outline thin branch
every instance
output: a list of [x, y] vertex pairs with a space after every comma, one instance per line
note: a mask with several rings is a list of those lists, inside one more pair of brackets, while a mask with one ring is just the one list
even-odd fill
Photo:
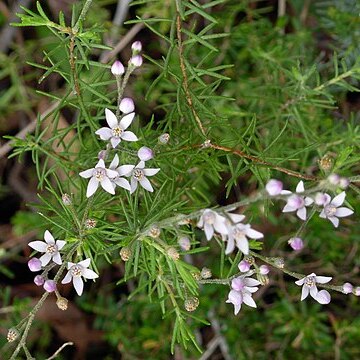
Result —
[[71, 346], [75, 344], [72, 342], [66, 342], [68, 343], [64, 343], [53, 355], [46, 359], [47, 360], [51, 360], [55, 358], [56, 358], [56, 356], [67, 346]]

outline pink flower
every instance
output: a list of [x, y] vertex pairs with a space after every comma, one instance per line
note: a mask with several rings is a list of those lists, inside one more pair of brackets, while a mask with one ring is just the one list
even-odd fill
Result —
[[43, 287], [46, 291], [50, 293], [55, 291], [56, 289], [56, 282], [52, 280], [46, 280], [43, 286]]
[[267, 275], [270, 271], [269, 267], [266, 265], [262, 265], [259, 267], [259, 271], [261, 275]]
[[120, 76], [120, 75], [124, 74], [125, 70], [123, 65], [120, 61], [116, 60], [113, 64], [111, 68], [111, 70], [112, 74], [116, 76]]
[[130, 193], [134, 193], [137, 188], [138, 184], [138, 183], [146, 190], [150, 192], [154, 191], [152, 186], [150, 182], [147, 178], [147, 176], [152, 176], [156, 174], [160, 171], [160, 168], [150, 168], [146, 169], [145, 167], [145, 163], [144, 161], [140, 161], [129, 174], [125, 174], [125, 176], [129, 176], [131, 177], [130, 184], [131, 188]]
[[127, 114], [131, 113], [134, 111], [135, 107], [133, 100], [131, 98], [125, 97], [127, 98], [123, 98], [120, 103], [119, 108], [122, 113]]
[[248, 272], [250, 270], [251, 264], [245, 260], [242, 260], [238, 265], [239, 270], [242, 272]]
[[142, 146], [138, 151], [138, 155], [139, 159], [143, 161], [147, 161], [153, 158], [154, 156], [153, 151], [149, 148], [145, 146]]
[[213, 237], [215, 231], [219, 233], [224, 235], [228, 234], [228, 229], [226, 225], [226, 218], [220, 215], [214, 211], [210, 209], [205, 209], [202, 214], [197, 225], [197, 227], [205, 229], [204, 230], [205, 234], [208, 241]]
[[37, 258], [33, 258], [28, 261], [28, 266], [30, 270], [30, 271], [35, 272], [40, 271], [42, 266], [42, 265], [41, 261]]
[[351, 283], [347, 282], [343, 284], [343, 292], [344, 294], [348, 294], [353, 292], [353, 285]]
[[134, 166], [135, 165], [123, 165], [119, 166], [119, 158], [117, 154], [116, 153], [112, 161], [109, 166], [109, 169], [117, 172], [117, 176], [114, 178], [110, 179], [113, 184], [115, 190], [116, 185], [125, 189], [131, 192], [131, 188], [129, 183], [123, 176], [127, 174], [133, 170]]
[[135, 67], [140, 67], [142, 65], [143, 61], [142, 57], [139, 55], [134, 55], [136, 56], [132, 56], [129, 62], [130, 64], [131, 65]]
[[298, 237], [295, 237], [288, 240], [288, 244], [290, 245], [293, 250], [298, 251], [302, 249], [303, 247], [303, 241], [302, 239]]
[[331, 281], [332, 277], [317, 276], [313, 273], [295, 282], [298, 286], [302, 286], [301, 302], [310, 294], [315, 300], [321, 304], [327, 304], [331, 301], [331, 297], [328, 291], [324, 290], [318, 291], [316, 284], [317, 283], [323, 284], [327, 283]]
[[283, 184], [281, 181], [273, 179], [271, 179], [266, 185], [266, 190], [270, 196], [275, 196], [281, 194], [281, 193], [283, 189]]
[[141, 52], [142, 48], [142, 43], [139, 41], [134, 41], [136, 42], [132, 43], [131, 50], [132, 48], [133, 52], [137, 52], [135, 53]]
[[43, 278], [41, 275], [37, 275], [36, 277], [35, 275], [34, 282], [37, 286], [42, 286], [45, 282], [44, 276]]

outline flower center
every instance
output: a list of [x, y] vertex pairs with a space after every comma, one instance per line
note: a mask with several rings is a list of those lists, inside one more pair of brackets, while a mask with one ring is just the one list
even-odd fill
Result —
[[204, 222], [210, 225], [214, 224], [216, 217], [216, 215], [215, 214], [211, 212], [208, 212], [204, 214], [203, 219], [204, 217]]
[[73, 265], [70, 270], [72, 276], [76, 276], [78, 277], [82, 275], [82, 267], [79, 265]]
[[144, 171], [141, 169], [136, 169], [133, 171], [133, 175], [135, 179], [139, 181], [143, 179], [145, 175], [144, 176]]
[[122, 135], [123, 131], [123, 129], [122, 129], [118, 126], [117, 126], [113, 128], [112, 131], [112, 135], [115, 137], [120, 137]]
[[308, 278], [307, 276], [304, 282], [304, 285], [308, 287], [312, 287], [316, 285], [316, 281], [315, 276], [309, 276]]
[[49, 255], [53, 255], [57, 253], [58, 251], [58, 249], [56, 245], [55, 244], [52, 244], [48, 245], [46, 249], [46, 253], [51, 254]]
[[237, 227], [236, 226], [233, 230], [233, 235], [236, 240], [240, 240], [241, 239], [246, 235], [245, 231]]
[[337, 208], [333, 205], [327, 205], [326, 207], [325, 205], [324, 211], [326, 216], [329, 217], [333, 217], [336, 213]]
[[93, 171], [93, 175], [99, 182], [103, 181], [104, 177], [106, 176], [106, 172], [104, 168], [95, 168], [94, 173]]
[[288, 205], [296, 209], [300, 209], [300, 208], [304, 207], [305, 203], [304, 199], [302, 197], [295, 195], [293, 195], [288, 198]]

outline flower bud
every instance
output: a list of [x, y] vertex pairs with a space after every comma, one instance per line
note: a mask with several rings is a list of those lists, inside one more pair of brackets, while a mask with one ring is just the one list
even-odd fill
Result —
[[248, 262], [244, 260], [242, 260], [238, 265], [239, 270], [242, 272], [248, 272], [250, 270], [251, 264]]
[[275, 196], [280, 194], [283, 189], [283, 184], [281, 181], [273, 179], [271, 179], [266, 185], [266, 190], [270, 196]]
[[132, 66], [136, 67], [140, 67], [142, 65], [143, 61], [142, 56], [138, 55], [137, 55], [130, 57], [130, 61], [129, 61]]
[[134, 111], [135, 109], [134, 101], [130, 98], [126, 97], [122, 99], [120, 103], [119, 108], [122, 113], [128, 114]]
[[284, 259], [279, 257], [279, 258], [274, 259], [274, 265], [279, 268], [282, 269], [284, 268], [285, 264], [285, 263]]
[[63, 311], [67, 310], [68, 306], [68, 300], [66, 298], [62, 297], [58, 297], [57, 301], [56, 302], [57, 307], [61, 310]]
[[185, 306], [186, 311], [191, 312], [195, 311], [199, 305], [199, 299], [196, 297], [190, 297], [186, 299], [184, 303], [184, 308]]
[[183, 251], [189, 251], [191, 247], [191, 243], [189, 238], [185, 236], [183, 236], [178, 239], [178, 244]]
[[12, 342], [16, 340], [18, 338], [19, 334], [17, 330], [13, 328], [12, 328], [8, 330], [7, 336], [7, 340], [8, 342]]
[[34, 282], [37, 286], [41, 286], [43, 285], [45, 281], [44, 277], [40, 276], [42, 275], [37, 275], [36, 277], [35, 275]]
[[62, 201], [64, 205], [68, 206], [72, 204], [72, 201], [70, 196], [66, 193], [65, 192], [62, 196]]
[[354, 293], [356, 296], [360, 296], [360, 287], [356, 287], [354, 291]]
[[56, 289], [56, 282], [52, 280], [46, 280], [43, 286], [44, 290], [50, 293], [55, 291]]
[[85, 228], [87, 229], [91, 229], [96, 227], [97, 223], [98, 222], [94, 219], [86, 219], [85, 224]]
[[143, 161], [147, 161], [153, 158], [154, 156], [153, 151], [149, 148], [145, 146], [142, 146], [138, 151], [138, 155], [139, 159]]
[[353, 292], [353, 285], [351, 283], [347, 282], [343, 284], [343, 292], [344, 294], [348, 294]]
[[298, 251], [302, 249], [303, 247], [303, 241], [302, 239], [298, 237], [295, 237], [288, 240], [288, 244], [290, 245], [293, 250]]
[[200, 274], [203, 279], [208, 279], [212, 277], [212, 273], [210, 269], [205, 267], [203, 267]]
[[120, 61], [116, 60], [113, 64], [111, 68], [111, 71], [113, 75], [118, 76], [123, 75], [125, 71], [123, 64]]
[[161, 230], [160, 229], [157, 225], [152, 225], [148, 233], [149, 236], [153, 238], [158, 238], [160, 235]]
[[196, 281], [202, 280], [201, 279], [201, 273], [199, 272], [192, 272], [191, 274]]
[[315, 199], [315, 204], [319, 206], [324, 206], [326, 204], [327, 200], [327, 198], [326, 194], [322, 193], [316, 193], [315, 197], [314, 201]]
[[130, 248], [128, 247], [123, 247], [120, 251], [120, 253], [119, 253], [122, 260], [125, 261], [125, 262], [129, 260], [132, 254], [132, 252]]
[[139, 41], [134, 41], [136, 42], [132, 43], [131, 50], [132, 48], [133, 53], [137, 53], [141, 52], [142, 48], [142, 43]]
[[267, 275], [270, 271], [269, 267], [266, 265], [261, 265], [259, 268], [259, 273], [262, 275]]
[[324, 155], [319, 161], [319, 165], [322, 170], [326, 172], [328, 172], [332, 169], [333, 165], [333, 159], [328, 155]]
[[340, 177], [340, 181], [339, 185], [341, 189], [346, 189], [350, 184], [350, 180], [346, 178], [342, 177], [341, 179]]
[[161, 144], [166, 144], [168, 143], [170, 139], [170, 135], [167, 133], [163, 133], [165, 134], [160, 135], [158, 139], [158, 142]]
[[167, 255], [173, 259], [175, 261], [179, 259], [180, 257], [179, 253], [178, 252], [174, 247], [169, 247], [167, 251]]
[[99, 151], [98, 155], [98, 159], [101, 160], [106, 160], [107, 155], [107, 151], [106, 150], [102, 150], [100, 151]]
[[28, 261], [28, 266], [30, 270], [30, 271], [35, 272], [40, 271], [42, 266], [41, 263], [41, 261], [37, 258], [33, 258]]
[[336, 174], [330, 174], [327, 179], [330, 184], [336, 186], [338, 186], [340, 183], [340, 176]]
[[263, 275], [259, 273], [257, 274], [257, 278], [261, 285], [264, 286], [268, 284], [269, 282], [269, 277], [267, 275]]

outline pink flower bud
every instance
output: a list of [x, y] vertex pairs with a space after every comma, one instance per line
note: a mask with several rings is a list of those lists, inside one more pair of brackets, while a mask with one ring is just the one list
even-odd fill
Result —
[[191, 243], [189, 238], [185, 236], [183, 236], [178, 239], [178, 243], [180, 247], [182, 250], [186, 251], [190, 250], [191, 247]]
[[315, 198], [315, 204], [321, 206], [325, 205], [326, 204], [328, 200], [326, 194], [322, 193], [316, 193]]
[[335, 174], [330, 174], [327, 179], [329, 183], [333, 185], [338, 186], [340, 182], [340, 178], [339, 175]]
[[271, 179], [266, 185], [266, 190], [270, 196], [275, 196], [280, 194], [283, 189], [283, 184], [281, 181], [273, 179]]
[[46, 280], [43, 287], [46, 291], [50, 293], [55, 291], [56, 289], [56, 285], [55, 281], [51, 280]]
[[36, 277], [35, 275], [34, 282], [37, 286], [42, 286], [44, 284], [45, 280], [41, 275], [37, 275]]
[[113, 64], [111, 68], [111, 71], [113, 75], [118, 76], [123, 75], [125, 71], [123, 64], [120, 61], [116, 60]]
[[106, 150], [102, 150], [100, 151], [99, 151], [98, 155], [98, 159], [101, 160], [105, 160], [107, 155], [107, 151]]
[[131, 48], [134, 53], [137, 53], [141, 51], [142, 49], [142, 43], [140, 41], [136, 41], [133, 43], [132, 44]]
[[290, 245], [293, 250], [298, 251], [302, 249], [303, 247], [303, 241], [302, 239], [298, 237], [294, 237], [294, 238], [289, 239], [288, 244]]
[[134, 111], [135, 107], [133, 100], [130, 98], [126, 97], [121, 100], [119, 107], [121, 112], [125, 113], [126, 114], [130, 113]]
[[134, 66], [135, 67], [140, 67], [142, 65], [143, 61], [142, 57], [140, 55], [136, 55], [132, 57], [131, 56], [130, 63], [130, 64]]
[[153, 156], [153, 151], [149, 148], [145, 146], [142, 146], [138, 151], [138, 156], [140, 160], [145, 161], [152, 159], [154, 155]]
[[353, 292], [353, 285], [351, 283], [347, 282], [343, 284], [343, 292], [344, 294], [348, 294]]
[[360, 287], [356, 287], [354, 291], [354, 293], [356, 296], [360, 296]]
[[33, 258], [28, 261], [28, 266], [31, 272], [36, 272], [41, 270], [41, 261], [37, 258]]
[[248, 272], [250, 270], [251, 264], [248, 262], [244, 260], [243, 260], [239, 263], [238, 267], [241, 272]]
[[261, 275], [267, 275], [270, 271], [269, 267], [266, 265], [262, 265], [259, 267], [259, 271]]
[[350, 183], [349, 179], [345, 178], [340, 178], [340, 182], [339, 185], [341, 189], [346, 189], [350, 184]]

